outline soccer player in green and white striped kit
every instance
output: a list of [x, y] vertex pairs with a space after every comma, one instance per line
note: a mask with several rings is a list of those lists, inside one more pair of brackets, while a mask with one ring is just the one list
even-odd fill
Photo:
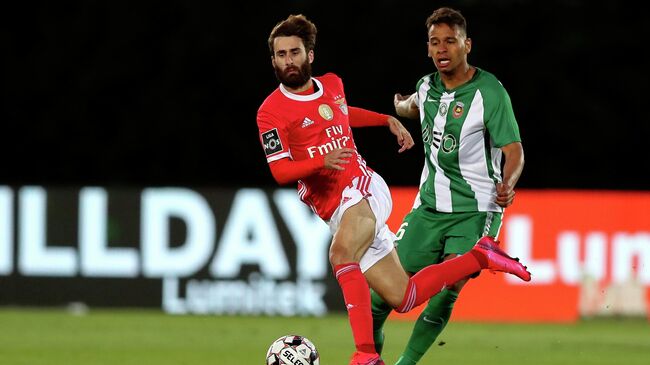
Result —
[[[397, 234], [397, 250], [401, 263], [408, 273], [416, 273], [425, 266], [447, 260], [470, 250], [481, 236], [497, 237], [502, 221], [503, 209], [513, 203], [515, 185], [520, 177], [524, 163], [523, 150], [516, 120], [508, 93], [493, 74], [468, 64], [467, 57], [471, 50], [471, 39], [467, 37], [466, 21], [459, 11], [448, 8], [439, 8], [425, 21], [428, 33], [428, 54], [433, 60], [437, 71], [420, 79], [413, 94], [406, 98], [396, 93], [394, 103], [398, 115], [420, 120], [425, 154], [425, 164], [422, 172], [419, 191], [411, 211], [405, 218]], [[455, 301], [469, 277], [447, 288], [430, 299], [415, 325], [407, 346], [396, 365], [416, 364], [448, 323]], [[375, 343], [379, 353], [384, 345], [383, 325], [391, 309], [374, 291], [372, 297]]]

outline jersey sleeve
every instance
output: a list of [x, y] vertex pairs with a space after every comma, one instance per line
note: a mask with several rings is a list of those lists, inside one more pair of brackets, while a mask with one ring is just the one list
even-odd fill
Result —
[[[415, 91], [415, 96], [414, 101], [419, 110], [424, 110], [423, 103], [426, 99], [426, 89], [422, 89], [422, 85], [427, 82], [430, 79], [431, 75], [427, 75], [419, 79], [416, 84]], [[419, 95], [422, 93], [424, 95]]]
[[259, 131], [259, 137], [268, 163], [285, 158], [290, 158], [291, 156], [288, 143], [288, 135], [286, 123], [284, 123], [272, 114], [260, 108], [257, 115], [257, 123]]
[[388, 126], [388, 115], [379, 113], [361, 108], [356, 107], [348, 106], [349, 114], [349, 123], [351, 127], [381, 126]]
[[282, 121], [271, 113], [262, 109], [258, 111], [257, 122], [261, 141], [271, 172], [275, 180], [281, 185], [296, 181], [302, 178], [312, 175], [323, 167], [324, 163], [324, 156], [316, 156], [315, 158], [298, 161], [293, 162], [288, 142], [288, 129]]
[[271, 172], [275, 180], [281, 185], [287, 184], [299, 180], [315, 173], [323, 167], [324, 163], [324, 156], [320, 155], [314, 158], [297, 161], [291, 161], [287, 159], [282, 159], [271, 162], [269, 165]]
[[519, 130], [509, 95], [499, 82], [498, 86], [486, 93], [485, 99], [486, 121], [486, 128], [489, 132], [495, 147], [502, 147], [514, 142], [521, 142]]

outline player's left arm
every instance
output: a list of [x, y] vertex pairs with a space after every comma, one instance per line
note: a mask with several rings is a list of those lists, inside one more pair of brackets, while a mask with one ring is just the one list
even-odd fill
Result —
[[485, 106], [487, 118], [486, 125], [495, 146], [501, 149], [505, 158], [505, 162], [503, 168], [503, 181], [495, 186], [497, 195], [495, 202], [500, 206], [505, 208], [513, 204], [515, 193], [514, 188], [523, 170], [524, 162], [524, 154], [519, 129], [514, 113], [511, 101], [507, 92], [500, 82], [495, 82], [492, 87], [485, 90]]
[[413, 147], [414, 142], [412, 137], [408, 131], [397, 118], [389, 115], [379, 113], [356, 107], [349, 106], [349, 123], [351, 127], [382, 126], [388, 126], [390, 131], [397, 137], [397, 141], [400, 148], [398, 151], [400, 153]]
[[496, 188], [497, 192], [496, 203], [500, 206], [505, 208], [509, 206], [513, 203], [515, 195], [514, 188], [523, 170], [524, 164], [524, 152], [521, 142], [513, 142], [500, 148], [505, 157], [505, 161], [503, 171], [503, 179], [502, 183], [497, 183]]

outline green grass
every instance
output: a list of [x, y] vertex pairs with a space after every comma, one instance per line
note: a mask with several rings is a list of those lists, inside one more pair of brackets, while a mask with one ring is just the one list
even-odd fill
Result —
[[[6, 365], [116, 365], [185, 365], [235, 365], [264, 364], [264, 355], [269, 344], [280, 335], [292, 333], [302, 334], [313, 340], [321, 353], [321, 364], [326, 365], [346, 365], [353, 348], [346, 316], [336, 315], [318, 318], [184, 316], [170, 316], [157, 311], [131, 310], [91, 310], [87, 315], [73, 315], [61, 310], [2, 308], [0, 312], [0, 365]], [[598, 320], [569, 325], [538, 324], [534, 325], [464, 323], [452, 322], [430, 351], [424, 357], [421, 364], [544, 365], [648, 364], [650, 360], [650, 324], [644, 320]], [[384, 357], [388, 364], [392, 365], [408, 338], [412, 323], [401, 321], [388, 321], [386, 329], [387, 340]], [[446, 343], [442, 346], [438, 345], [439, 340]]]

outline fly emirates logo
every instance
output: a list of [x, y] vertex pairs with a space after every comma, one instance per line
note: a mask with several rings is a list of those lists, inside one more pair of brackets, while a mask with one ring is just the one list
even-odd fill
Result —
[[335, 149], [339, 148], [348, 147], [348, 143], [352, 137], [348, 136], [345, 136], [343, 132], [343, 125], [336, 125], [325, 129], [326, 134], [330, 141], [317, 146], [311, 146], [307, 148], [308, 153], [310, 158], [313, 158], [316, 154], [321, 155], [325, 155]]

